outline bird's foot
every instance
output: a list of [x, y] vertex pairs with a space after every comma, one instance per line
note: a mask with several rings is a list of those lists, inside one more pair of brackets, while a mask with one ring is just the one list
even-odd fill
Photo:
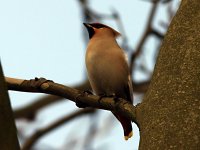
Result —
[[93, 94], [92, 91], [88, 90], [86, 90], [83, 92], [78, 94], [75, 99], [76, 101], [76, 106], [80, 108], [85, 108], [89, 106], [83, 102], [79, 100], [79, 97], [86, 96]]
[[87, 95], [93, 95], [93, 92], [90, 90], [84, 90], [84, 92], [83, 93]]

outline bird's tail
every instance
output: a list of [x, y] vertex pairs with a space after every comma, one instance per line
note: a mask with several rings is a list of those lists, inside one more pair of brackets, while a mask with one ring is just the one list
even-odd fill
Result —
[[120, 122], [123, 128], [124, 132], [124, 136], [125, 140], [127, 140], [132, 137], [133, 133], [132, 131], [132, 127], [131, 120], [121, 115], [114, 113], [113, 113], [115, 116]]

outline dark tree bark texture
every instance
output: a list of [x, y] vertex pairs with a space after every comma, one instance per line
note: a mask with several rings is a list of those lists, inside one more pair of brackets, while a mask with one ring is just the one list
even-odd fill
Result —
[[154, 150], [158, 149], [163, 150], [168, 149], [166, 150], [172, 149], [176, 150], [181, 149], [190, 149], [195, 150], [200, 149], [200, 4], [199, 0], [182, 0], [182, 3], [176, 15], [173, 19], [162, 45], [158, 58], [151, 83], [142, 103], [137, 106], [137, 117], [141, 130], [140, 135], [141, 139], [139, 149], [142, 150]]
[[13, 114], [10, 103], [7, 91], [6, 84], [4, 80], [3, 71], [2, 73], [1, 63], [0, 65], [0, 149], [3, 150], [20, 150], [18, 141], [16, 132], [16, 128], [15, 126]]

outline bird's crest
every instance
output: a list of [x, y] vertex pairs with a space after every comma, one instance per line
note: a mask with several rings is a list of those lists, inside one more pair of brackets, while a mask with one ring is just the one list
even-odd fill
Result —
[[117, 31], [110, 27], [104, 24], [100, 23], [92, 23], [88, 25], [92, 26], [94, 28], [99, 29], [104, 28], [108, 28], [112, 30], [116, 38], [117, 37], [121, 35], [118, 31]]

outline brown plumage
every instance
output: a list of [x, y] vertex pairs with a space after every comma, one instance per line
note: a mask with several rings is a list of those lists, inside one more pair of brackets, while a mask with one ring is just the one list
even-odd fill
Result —
[[[87, 48], [85, 60], [89, 81], [94, 92], [98, 95], [103, 95], [110, 96], [112, 95], [116, 97], [123, 98], [132, 103], [133, 101], [133, 96], [132, 83], [127, 62], [124, 52], [119, 46], [116, 41], [116, 37], [121, 34], [110, 27], [100, 23], [86, 24], [84, 23], [88, 31], [90, 40]], [[132, 136], [132, 129], [131, 120], [120, 114], [113, 113], [120, 122], [124, 130], [124, 135], [126, 140]]]

